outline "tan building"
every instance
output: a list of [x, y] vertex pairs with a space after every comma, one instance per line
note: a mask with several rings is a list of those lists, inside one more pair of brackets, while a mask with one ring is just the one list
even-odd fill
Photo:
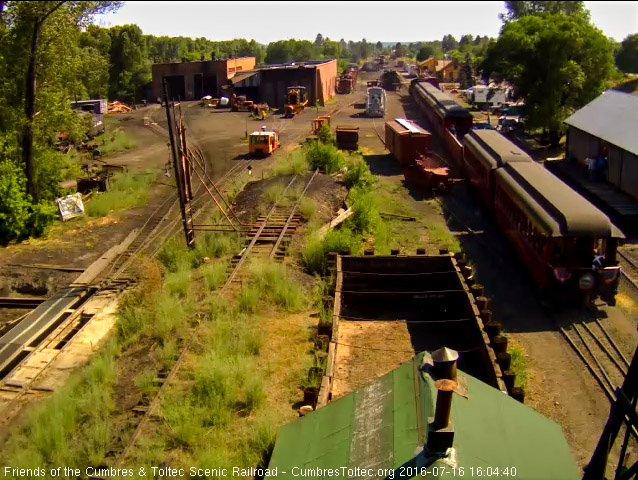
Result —
[[236, 74], [253, 69], [257, 63], [255, 57], [241, 57], [222, 60], [206, 60], [152, 65], [152, 99], [163, 98], [163, 79], [168, 78], [170, 93], [175, 99], [188, 100], [197, 100], [206, 95], [219, 96], [221, 86], [227, 84]]
[[456, 61], [452, 60], [440, 60], [436, 67], [436, 74], [441, 82], [458, 82], [459, 78], [460, 70], [460, 65]]
[[430, 57], [419, 64], [422, 73], [428, 72], [427, 73], [433, 74], [436, 72], [436, 68], [438, 61], [435, 57]]

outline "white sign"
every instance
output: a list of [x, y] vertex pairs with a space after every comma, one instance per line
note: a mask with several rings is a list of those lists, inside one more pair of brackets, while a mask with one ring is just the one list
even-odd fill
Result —
[[56, 203], [58, 207], [60, 218], [63, 221], [80, 216], [84, 214], [84, 209], [81, 193], [76, 193], [56, 199]]

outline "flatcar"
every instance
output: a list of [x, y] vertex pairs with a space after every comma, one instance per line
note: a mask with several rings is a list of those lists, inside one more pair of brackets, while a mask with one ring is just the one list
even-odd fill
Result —
[[541, 165], [533, 161], [512, 143], [496, 131], [473, 131], [464, 137], [464, 168], [471, 183], [488, 209], [493, 213], [498, 225], [529, 271], [536, 285], [546, 299], [555, 304], [565, 305], [599, 297], [609, 304], [614, 305], [618, 285], [620, 269], [616, 256], [617, 245], [623, 235], [603, 213]]
[[473, 122], [473, 118], [469, 110], [459, 105], [456, 101], [427, 81], [418, 81], [410, 85], [413, 97], [419, 107], [429, 120], [433, 127], [439, 134], [443, 136], [447, 130], [453, 131], [459, 139], [470, 130]]

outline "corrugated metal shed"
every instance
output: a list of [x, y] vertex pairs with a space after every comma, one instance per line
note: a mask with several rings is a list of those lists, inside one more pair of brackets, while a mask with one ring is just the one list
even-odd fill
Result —
[[[308, 415], [281, 428], [269, 465], [270, 470], [276, 468], [278, 479], [299, 477], [302, 469], [357, 469], [393, 469], [395, 479], [402, 473], [401, 467], [427, 467], [442, 466], [452, 476], [451, 462], [465, 469], [465, 476], [475, 476], [469, 469], [481, 467], [483, 475], [486, 467], [505, 469], [515, 467], [515, 478], [522, 480], [568, 480], [580, 478], [559, 425], [497, 390], [462, 372], [457, 373], [466, 380], [467, 398], [454, 394], [452, 408], [455, 453], [453, 459], [440, 460], [424, 456], [422, 447], [427, 438], [428, 417], [433, 417], [436, 393], [431, 377], [419, 368], [427, 354], [422, 353], [392, 372]], [[387, 475], [361, 475], [356, 471], [338, 470], [333, 478], [386, 478]], [[411, 478], [418, 475], [409, 475], [401, 478]], [[424, 478], [435, 478], [430, 473]]]
[[565, 120], [566, 124], [572, 126], [608, 142], [634, 154], [638, 155], [638, 113], [638, 96], [612, 90], [608, 90]]

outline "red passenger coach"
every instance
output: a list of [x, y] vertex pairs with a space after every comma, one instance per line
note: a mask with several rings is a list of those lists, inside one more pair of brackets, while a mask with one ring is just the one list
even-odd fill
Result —
[[477, 192], [485, 206], [491, 211], [493, 210], [494, 190], [494, 172], [509, 162], [525, 162], [530, 163], [534, 161], [526, 153], [499, 133], [493, 130], [472, 130], [463, 139], [463, 170], [473, 189]]
[[529, 270], [536, 284], [544, 295], [554, 302], [563, 304], [598, 295], [609, 304], [614, 304], [620, 270], [616, 257], [617, 241], [624, 236], [610, 221], [608, 217], [542, 166], [533, 162], [510, 162], [495, 171], [494, 202], [494, 214], [498, 224]]

